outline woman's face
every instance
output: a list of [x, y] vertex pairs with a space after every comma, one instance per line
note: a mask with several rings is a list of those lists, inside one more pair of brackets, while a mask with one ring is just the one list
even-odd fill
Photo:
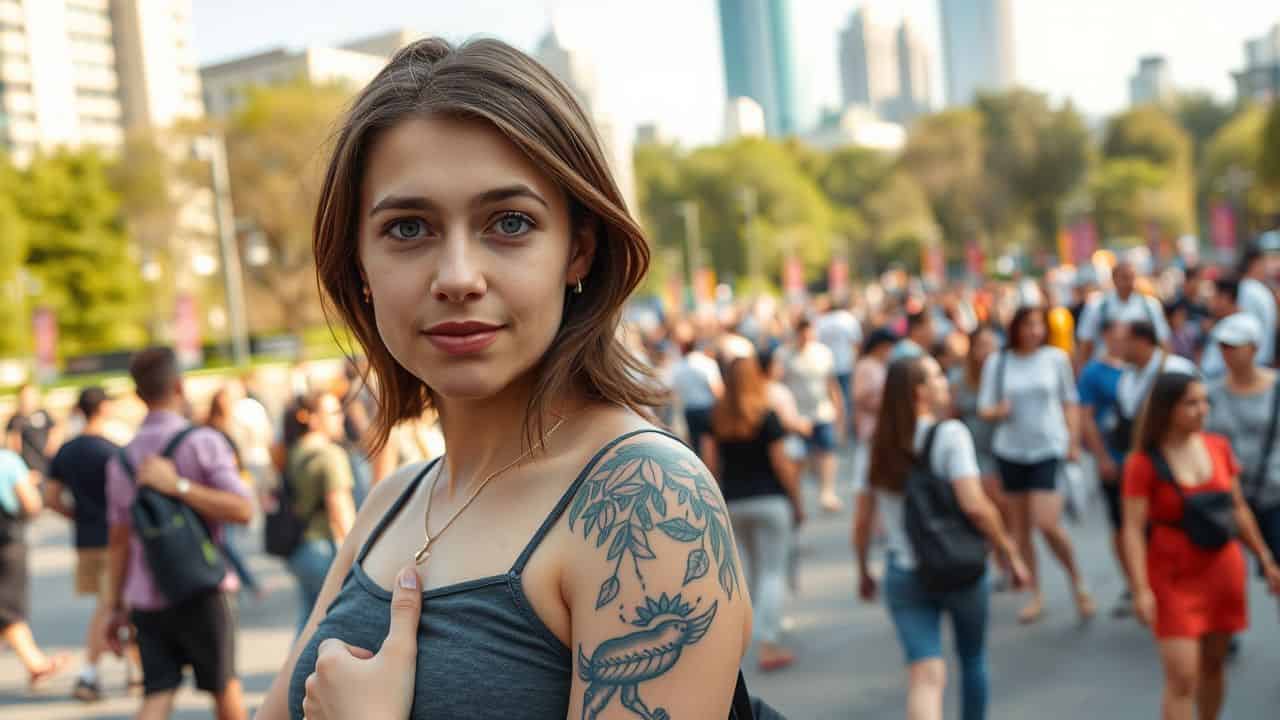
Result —
[[1231, 372], [1240, 375], [1245, 375], [1254, 367], [1257, 349], [1251, 342], [1235, 346], [1222, 343], [1218, 343], [1224, 363]]
[[339, 440], [345, 437], [343, 405], [336, 395], [330, 393], [326, 393], [319, 398], [315, 413], [310, 419], [309, 426], [311, 430], [319, 432], [331, 440]]
[[567, 289], [581, 278], [584, 285], [603, 279], [587, 277], [595, 242], [591, 233], [573, 233], [567, 195], [496, 128], [481, 120], [428, 116], [408, 119], [386, 131], [372, 146], [361, 190], [359, 264], [370, 291], [379, 334], [395, 360], [444, 399], [479, 399], [490, 397], [529, 372], [546, 353], [561, 323]]
[[1032, 312], [1024, 320], [1020, 329], [1019, 346], [1025, 349], [1036, 348], [1043, 344], [1045, 340], [1047, 329], [1045, 325], [1043, 313], [1037, 312]]
[[980, 366], [997, 348], [997, 339], [995, 334], [990, 331], [983, 331], [976, 336], [972, 342], [971, 353], [976, 364]]
[[949, 384], [938, 362], [931, 357], [925, 357], [921, 361], [925, 376], [925, 380], [920, 387], [920, 393], [929, 406], [930, 410], [935, 413], [944, 408], [948, 407], [951, 401]]
[[1188, 386], [1179, 402], [1174, 406], [1171, 422], [1171, 428], [1184, 433], [1198, 432], [1202, 430], [1209, 408], [1207, 391], [1203, 383], [1197, 382], [1192, 382]]

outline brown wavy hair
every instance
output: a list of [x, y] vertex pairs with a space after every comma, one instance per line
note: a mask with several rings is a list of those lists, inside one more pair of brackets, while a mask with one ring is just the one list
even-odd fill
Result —
[[711, 414], [711, 425], [714, 436], [721, 440], [750, 440], [755, 436], [769, 408], [766, 379], [759, 360], [755, 356], [733, 359], [724, 377], [725, 389], [722, 399], [715, 404]]
[[578, 389], [592, 398], [642, 411], [665, 400], [649, 370], [621, 345], [617, 332], [624, 304], [647, 271], [651, 254], [642, 230], [628, 212], [592, 124], [569, 90], [528, 55], [500, 41], [482, 38], [456, 46], [434, 37], [406, 45], [355, 98], [337, 133], [315, 216], [313, 242], [318, 282], [328, 318], [335, 315], [351, 329], [375, 376], [378, 406], [365, 443], [374, 452], [382, 448], [395, 424], [419, 416], [434, 404], [432, 389], [394, 360], [377, 331], [373, 310], [362, 298], [363, 282], [357, 254], [361, 186], [370, 149], [382, 133], [406, 119], [437, 114], [482, 120], [493, 125], [561, 187], [568, 198], [573, 232], [595, 232], [596, 252], [579, 296], [566, 292], [565, 315], [550, 348], [535, 368], [536, 380], [525, 412], [525, 443], [531, 445], [544, 435], [543, 412], [550, 399]]
[[897, 359], [889, 366], [883, 392], [883, 397], [872, 442], [868, 481], [873, 488], [898, 493], [903, 492], [908, 474], [915, 458], [914, 442], [917, 423], [916, 406], [916, 394], [927, 379], [923, 357]]

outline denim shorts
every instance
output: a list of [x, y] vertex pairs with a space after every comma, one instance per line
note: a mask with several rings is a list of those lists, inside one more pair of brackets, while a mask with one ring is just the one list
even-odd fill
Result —
[[822, 452], [831, 452], [835, 450], [837, 444], [833, 423], [818, 423], [813, 426], [811, 435], [805, 439], [807, 449], [809, 453]]
[[887, 566], [883, 584], [885, 601], [899, 638], [908, 665], [927, 659], [942, 657], [942, 615], [946, 613], [951, 615], [954, 626], [957, 654], [962, 658], [980, 656], [984, 653], [989, 605], [989, 584], [985, 575], [971, 586], [965, 589], [944, 593], [933, 593], [924, 588], [914, 570], [903, 570], [891, 561]]

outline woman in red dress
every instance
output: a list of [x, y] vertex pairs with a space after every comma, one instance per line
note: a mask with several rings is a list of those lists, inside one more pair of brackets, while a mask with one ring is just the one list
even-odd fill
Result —
[[1225, 693], [1224, 667], [1230, 636], [1247, 628], [1246, 570], [1241, 541], [1258, 556], [1272, 593], [1280, 593], [1280, 569], [1264, 543], [1237, 484], [1239, 467], [1226, 438], [1201, 431], [1209, 407], [1205, 387], [1195, 376], [1179, 373], [1164, 373], [1155, 381], [1138, 431], [1135, 450], [1127, 459], [1124, 475], [1124, 544], [1133, 573], [1133, 593], [1138, 619], [1154, 629], [1165, 674], [1162, 720], [1191, 720], [1198, 705], [1201, 720], [1219, 717]]

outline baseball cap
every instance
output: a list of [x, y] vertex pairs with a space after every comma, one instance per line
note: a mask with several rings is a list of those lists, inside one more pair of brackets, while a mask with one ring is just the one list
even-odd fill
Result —
[[1214, 341], [1220, 344], [1234, 347], [1249, 344], [1260, 346], [1263, 333], [1261, 325], [1256, 318], [1246, 313], [1236, 313], [1225, 318], [1217, 323], [1213, 330], [1212, 335]]

